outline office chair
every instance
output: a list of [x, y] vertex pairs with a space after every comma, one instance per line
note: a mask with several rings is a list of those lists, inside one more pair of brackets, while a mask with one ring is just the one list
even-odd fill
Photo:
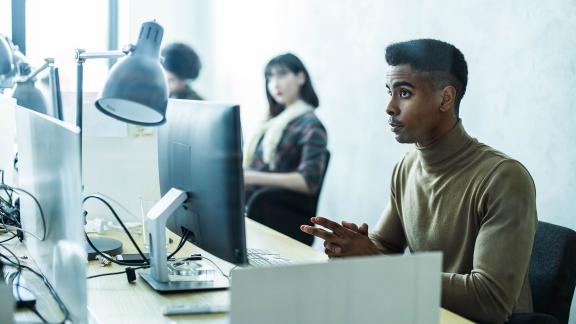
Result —
[[568, 323], [571, 304], [576, 283], [576, 232], [564, 227], [539, 221], [535, 237], [530, 266], [529, 280], [532, 291], [534, 314], [513, 314], [508, 323], [512, 324], [545, 323], [557, 323], [564, 324]]
[[323, 183], [329, 163], [330, 157], [330, 152], [326, 150], [325, 168], [320, 182], [320, 186], [316, 194], [312, 195], [300, 193], [283, 189], [266, 187], [260, 188], [249, 194], [245, 209], [247, 216], [256, 221], [280, 232], [307, 245], [313, 245], [314, 236], [301, 232], [300, 225], [306, 224], [313, 226], [309, 218], [316, 216], [318, 202]]
[[576, 288], [575, 290], [572, 299], [572, 304], [570, 310], [569, 320], [568, 324], [576, 324], [576, 298], [574, 298], [576, 294]]

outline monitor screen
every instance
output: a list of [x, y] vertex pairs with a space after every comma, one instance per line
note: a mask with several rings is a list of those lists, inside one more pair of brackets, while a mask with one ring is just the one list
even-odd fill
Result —
[[244, 198], [240, 116], [239, 106], [235, 105], [199, 101], [170, 99], [166, 116], [167, 122], [158, 129], [158, 139], [159, 169], [161, 195], [165, 195], [172, 187], [188, 192], [188, 199], [168, 220], [167, 227], [173, 232], [181, 236], [189, 231], [188, 240], [210, 253], [222, 259], [237, 264], [247, 263], [244, 218]]

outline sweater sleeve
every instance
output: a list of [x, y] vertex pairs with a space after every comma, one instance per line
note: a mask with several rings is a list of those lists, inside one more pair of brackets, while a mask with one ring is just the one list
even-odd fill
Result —
[[397, 183], [397, 179], [398, 165], [395, 166], [392, 177], [390, 194], [390, 198], [387, 206], [380, 218], [374, 230], [368, 235], [372, 241], [382, 253], [388, 254], [403, 253], [407, 245], [406, 237], [400, 218], [396, 201], [396, 192], [395, 183]]
[[301, 155], [299, 164], [297, 170], [304, 178], [308, 187], [312, 193], [316, 193], [320, 188], [321, 183], [325, 170], [326, 165], [327, 135], [326, 131], [320, 123], [311, 123], [305, 127], [302, 133], [302, 137], [299, 139], [298, 144], [301, 148]]
[[473, 268], [469, 274], [442, 273], [442, 303], [443, 307], [472, 319], [497, 323], [505, 322], [512, 312], [527, 276], [532, 247], [537, 223], [536, 194], [533, 181], [527, 170], [518, 162], [508, 159], [497, 166], [480, 187], [478, 209], [480, 227], [474, 249]]

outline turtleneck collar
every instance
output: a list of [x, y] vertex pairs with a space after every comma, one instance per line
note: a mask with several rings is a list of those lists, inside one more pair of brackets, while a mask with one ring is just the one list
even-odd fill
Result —
[[429, 145], [423, 146], [416, 146], [418, 153], [419, 159], [426, 170], [431, 171], [441, 168], [445, 166], [449, 166], [454, 159], [462, 150], [470, 145], [474, 140], [474, 138], [470, 137], [463, 128], [462, 122], [460, 119], [455, 126], [446, 134]]

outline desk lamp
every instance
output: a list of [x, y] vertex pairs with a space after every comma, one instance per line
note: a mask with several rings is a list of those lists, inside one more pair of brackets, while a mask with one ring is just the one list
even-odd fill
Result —
[[[153, 20], [142, 25], [136, 45], [128, 45], [121, 51], [87, 52], [81, 49], [76, 49], [77, 77], [76, 117], [76, 125], [82, 130], [83, 65], [86, 60], [101, 58], [108, 59], [123, 58], [117, 63], [111, 69], [105, 85], [95, 104], [96, 108], [106, 115], [128, 123], [146, 126], [157, 126], [165, 122], [165, 115], [168, 99], [168, 93], [166, 77], [160, 63], [160, 47], [163, 35], [163, 28]], [[120, 241], [107, 238], [91, 238], [91, 240], [98, 249], [107, 254], [115, 255], [122, 251], [122, 245]], [[89, 258], [93, 257], [94, 253], [89, 253]]]
[[7, 82], [11, 77], [15, 69], [13, 53], [12, 52], [12, 47], [8, 39], [4, 35], [0, 34], [0, 94], [4, 88], [11, 88], [12, 86], [11, 82]]
[[[48, 105], [45, 97], [39, 89], [35, 86], [36, 76], [43, 71], [47, 69], [51, 69], [51, 74], [54, 69], [54, 59], [50, 58], [46, 58], [44, 63], [41, 67], [30, 73], [30, 68], [28, 63], [22, 62], [19, 65], [20, 74], [27, 75], [16, 81], [16, 86], [12, 95], [12, 97], [16, 99], [18, 105], [31, 109], [40, 113], [47, 114], [48, 112]], [[52, 97], [56, 97], [54, 93]]]

